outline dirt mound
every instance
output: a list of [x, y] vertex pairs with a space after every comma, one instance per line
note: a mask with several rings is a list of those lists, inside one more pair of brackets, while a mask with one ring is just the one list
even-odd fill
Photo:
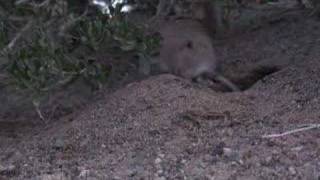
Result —
[[[319, 123], [320, 113], [320, 69], [319, 52], [320, 44], [316, 37], [320, 33], [316, 28], [320, 27], [320, 23], [312, 20], [298, 20], [281, 22], [275, 29], [266, 29], [237, 38], [218, 47], [219, 56], [224, 59], [223, 68], [226, 75], [247, 90], [235, 93], [220, 93], [171, 75], [162, 75], [151, 77], [143, 81], [132, 83], [111, 94], [107, 93], [80, 112], [45, 126], [20, 124], [20, 128], [24, 126], [33, 132], [20, 137], [11, 136], [18, 132], [0, 135], [0, 179], [120, 179], [219, 179], [320, 179], [320, 129], [303, 131], [275, 138], [262, 138], [263, 135], [277, 134], [309, 125]], [[312, 48], [302, 49], [297, 52], [298, 47], [306, 47], [307, 43], [312, 43]]]
[[[265, 134], [276, 133], [296, 128], [304, 124], [317, 123], [320, 116], [319, 95], [319, 87], [320, 65], [318, 61], [311, 60], [302, 65], [290, 66], [266, 78], [258, 83], [250, 90], [239, 93], [216, 93], [211, 90], [196, 87], [188, 81], [169, 75], [163, 75], [150, 78], [144, 81], [132, 84], [110, 95], [106, 96], [77, 117], [73, 122], [63, 127], [52, 127], [47, 131], [33, 137], [30, 141], [22, 142], [14, 152], [23, 154], [23, 158], [18, 158], [19, 177], [34, 179], [34, 171], [45, 173], [64, 172], [77, 179], [85, 169], [88, 176], [103, 179], [181, 179], [185, 178], [192, 179], [290, 179], [299, 178], [315, 179], [320, 177], [320, 148], [320, 132], [315, 130], [308, 131], [273, 139], [264, 139], [260, 137]], [[9, 148], [8, 153], [13, 150]]]

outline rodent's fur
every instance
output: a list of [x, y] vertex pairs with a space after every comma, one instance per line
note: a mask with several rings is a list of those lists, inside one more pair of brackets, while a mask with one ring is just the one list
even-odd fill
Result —
[[157, 58], [160, 65], [161, 71], [170, 73], [190, 79], [196, 79], [203, 77], [219, 81], [225, 85], [233, 91], [239, 91], [239, 88], [230, 81], [217, 72], [217, 67], [218, 63], [212, 43], [210, 32], [211, 28], [206, 27], [203, 22], [203, 20], [208, 20], [206, 16], [212, 16], [206, 6], [199, 20], [193, 19], [180, 19], [167, 21], [158, 29], [163, 39], [160, 49], [160, 56]]

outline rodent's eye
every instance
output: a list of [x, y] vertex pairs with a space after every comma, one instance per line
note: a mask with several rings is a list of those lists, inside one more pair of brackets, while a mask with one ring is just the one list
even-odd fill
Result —
[[193, 42], [189, 40], [187, 43], [187, 47], [191, 49], [193, 48]]

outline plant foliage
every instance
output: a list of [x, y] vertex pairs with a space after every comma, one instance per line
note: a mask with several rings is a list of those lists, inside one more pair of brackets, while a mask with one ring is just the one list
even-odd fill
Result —
[[[6, 73], [10, 78], [10, 83], [19, 88], [30, 92], [34, 100], [34, 103], [38, 109], [41, 99], [49, 93], [73, 84], [73, 82], [80, 80], [96, 89], [102, 86], [106, 81], [112, 71], [111, 67], [104, 64], [92, 58], [95, 54], [101, 50], [105, 51], [111, 54], [125, 54], [138, 55], [146, 60], [159, 44], [159, 39], [147, 34], [143, 26], [139, 26], [129, 21], [125, 15], [119, 12], [119, 8], [114, 9], [112, 18], [87, 8], [85, 12], [81, 14], [75, 12], [67, 8], [67, 1], [50, 1], [46, 0], [36, 4], [34, 2], [19, 4], [10, 4], [11, 9], [5, 12], [0, 13], [0, 44], [1, 52], [0, 67], [4, 67]], [[5, 26], [9, 22], [12, 26]], [[0, 75], [4, 72], [0, 68]], [[4, 17], [10, 14], [9, 18]]]

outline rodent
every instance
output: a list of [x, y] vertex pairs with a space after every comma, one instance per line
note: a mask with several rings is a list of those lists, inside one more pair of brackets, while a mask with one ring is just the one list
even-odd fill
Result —
[[[213, 18], [208, 16], [212, 16], [210, 9], [206, 9], [208, 6], [203, 10], [205, 11], [198, 13], [199, 17], [195, 16], [198, 19], [180, 19], [168, 20], [159, 27], [159, 31], [163, 39], [160, 48], [159, 55], [157, 58], [162, 72], [170, 73], [189, 79], [196, 80], [199, 78], [206, 78], [212, 80], [216, 80], [227, 86], [231, 91], [241, 91], [236, 85], [226, 78], [217, 70], [218, 62], [212, 42], [212, 36], [210, 33], [212, 27], [206, 27], [202, 20], [207, 20]], [[198, 6], [202, 4], [197, 4]]]

